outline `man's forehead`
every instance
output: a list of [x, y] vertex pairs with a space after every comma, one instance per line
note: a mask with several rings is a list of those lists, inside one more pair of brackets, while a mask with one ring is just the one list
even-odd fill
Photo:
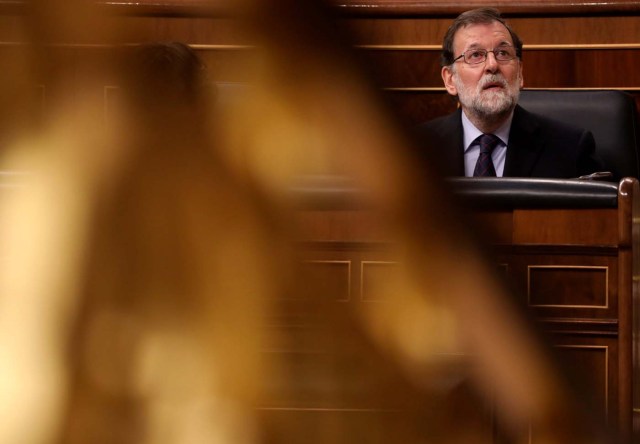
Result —
[[471, 24], [461, 28], [454, 34], [454, 46], [475, 47], [483, 46], [483, 42], [489, 40], [496, 46], [503, 44], [514, 45], [510, 34], [506, 27], [501, 22], [497, 22], [487, 23]]

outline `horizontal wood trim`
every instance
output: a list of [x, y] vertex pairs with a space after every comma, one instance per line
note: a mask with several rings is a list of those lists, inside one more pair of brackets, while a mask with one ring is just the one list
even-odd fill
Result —
[[519, 245], [508, 245], [496, 246], [495, 251], [501, 254], [522, 255], [541, 255], [580, 256], [617, 257], [618, 253], [618, 248], [614, 246], [594, 246], [572, 245], [557, 245], [521, 244]]
[[[140, 45], [140, 43], [125, 43], [117, 45], [113, 44], [93, 43], [49, 43], [45, 45], [49, 47], [73, 49], [105, 49]], [[196, 50], [203, 51], [243, 51], [256, 49], [256, 46], [250, 45], [222, 44], [189, 44], [190, 47]], [[25, 42], [5, 41], [0, 41], [0, 48], [5, 47], [19, 47], [29, 45]]]
[[[535, 88], [524, 88], [528, 90], [560, 90], [565, 91], [569, 90], [580, 91], [589, 91], [612, 90], [630, 92], [640, 91], [640, 87], [633, 86], [635, 87], [610, 87], [606, 88], [600, 87], [567, 87], [557, 88], [553, 87]], [[385, 91], [403, 93], [401, 92], [412, 93], [417, 93], [421, 92], [430, 93], [445, 93], [446, 89], [443, 87], [386, 87], [382, 89]]]
[[177, 17], [225, 17], [233, 15], [233, 2], [193, 1], [174, 2], [148, 1], [143, 1], [129, 2], [124, 1], [120, 2], [97, 2], [97, 4], [103, 8], [106, 13], [117, 15], [134, 16]]
[[[523, 49], [534, 51], [557, 50], [565, 50], [569, 51], [578, 50], [627, 50], [631, 49], [635, 50], [640, 49], [640, 43], [636, 44], [560, 44], [538, 45], [524, 45]], [[354, 48], [359, 49], [377, 51], [432, 51], [441, 52], [441, 45], [355, 45]], [[140, 44], [137, 42], [131, 42], [118, 45], [106, 43], [48, 43], [47, 46], [74, 48], [82, 49], [101, 48], [107, 48], [119, 46], [134, 46]], [[249, 50], [256, 49], [257, 45], [219, 44], [201, 44], [187, 43], [192, 48], [198, 50]], [[13, 41], [0, 41], [0, 47], [14, 47], [27, 45], [27, 42]]]
[[640, 12], [640, 2], [633, 0], [603, 1], [599, 2], [579, 1], [540, 0], [532, 1], [499, 1], [479, 0], [463, 2], [439, 1], [430, 1], [426, 0], [418, 1], [370, 0], [341, 0], [336, 6], [344, 13], [357, 16], [415, 16], [424, 17], [455, 16], [466, 10], [478, 7], [497, 7], [506, 16], [547, 15], [563, 15], [582, 16], [590, 14], [607, 14]]
[[379, 251], [384, 252], [393, 251], [395, 244], [388, 242], [369, 242], [347, 241], [300, 241], [295, 242], [295, 246], [302, 251], [331, 251], [364, 252]]
[[[631, 49], [640, 49], [640, 43], [612, 43], [610, 44], [541, 44], [523, 45], [523, 50], [530, 50], [534, 51], [539, 50], [602, 50]], [[359, 49], [386, 51], [441, 51], [441, 45], [399, 45], [391, 44], [387, 45], [383, 44], [364, 44], [355, 46]]]
[[405, 412], [405, 410], [400, 409], [356, 408], [337, 407], [333, 408], [309, 407], [257, 407], [256, 410], [273, 411], [285, 411], [308, 412], [335, 412], [358, 413], [372, 413], [395, 412]]
[[[618, 15], [581, 16], [571, 17], [553, 17], [542, 15], [518, 18], [508, 18], [511, 25], [519, 34], [526, 48], [531, 47], [553, 45], [596, 45], [619, 44], [640, 44], [640, 29], [637, 25], [638, 17], [631, 14]], [[343, 22], [351, 31], [356, 43], [364, 45], [402, 45], [440, 47], [444, 35], [452, 22], [451, 18], [373, 18], [354, 18], [344, 19]]]
[[617, 331], [619, 323], [617, 319], [614, 318], [610, 319], [595, 319], [573, 318], [539, 318], [538, 321], [550, 325], [564, 325], [568, 326], [571, 325], [576, 326], [578, 325], [585, 329], [601, 329]]
[[[361, 17], [428, 17], [455, 16], [464, 11], [476, 7], [489, 6], [498, 7], [502, 13], [509, 16], [550, 15], [580, 16], [591, 15], [640, 13], [640, 0], [617, 0], [596, 2], [584, 1], [565, 1], [551, 0], [494, 2], [487, 0], [478, 0], [465, 2], [435, 1], [423, 0], [419, 1], [375, 0], [333, 0], [331, 3], [336, 11], [343, 15]], [[209, 1], [199, 0], [166, 1], [156, 0], [138, 0], [136, 1], [96, 1], [96, 4], [109, 14], [135, 16], [178, 17], [200, 17], [204, 16], [217, 17], [228, 16], [233, 12], [234, 2], [230, 0]], [[30, 5], [26, 0], [2, 0], [0, 4], [0, 14], [22, 14], [30, 12]]]
[[[187, 0], [181, 1], [165, 1], [139, 0], [137, 1], [95, 1], [96, 5], [106, 14], [133, 16], [166, 17], [224, 17], [232, 15], [233, 1], [191, 1]], [[0, 3], [0, 14], [9, 15], [17, 15], [28, 14], [32, 12], [32, 6], [27, 0], [2, 0]]]
[[583, 336], [589, 336], [593, 335], [600, 336], [618, 336], [619, 323], [617, 319], [591, 319], [569, 318], [541, 318], [536, 320], [543, 330], [550, 332]]

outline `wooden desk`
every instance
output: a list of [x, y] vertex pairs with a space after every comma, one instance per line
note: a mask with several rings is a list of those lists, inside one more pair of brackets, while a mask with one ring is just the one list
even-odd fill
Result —
[[[615, 432], [620, 434], [620, 442], [631, 442], [632, 423], [640, 424], [640, 391], [634, 381], [640, 374], [638, 339], [638, 285], [640, 198], [638, 183], [635, 179], [624, 179], [617, 188], [617, 206], [591, 207], [583, 205], [563, 207], [556, 201], [549, 207], [538, 205], [475, 209], [474, 214], [489, 236], [499, 269], [512, 284], [516, 295], [534, 316], [545, 334], [549, 334], [561, 358], [588, 388], [585, 393], [599, 417]], [[299, 244], [306, 288], [318, 289], [325, 299], [345, 310], [358, 311], [370, 304], [398, 302], [377, 289], [393, 272], [398, 260], [375, 216], [365, 210], [341, 204], [340, 208], [304, 208], [296, 215], [302, 238]], [[331, 398], [308, 389], [303, 396], [293, 395], [295, 387], [288, 396], [274, 397], [280, 415], [291, 407], [290, 414], [302, 415], [319, 408], [326, 414], [349, 411], [354, 415], [367, 415], [371, 430], [397, 422], [402, 401], [384, 411], [376, 399], [352, 392], [343, 386], [342, 395]], [[307, 339], [315, 315], [303, 294], [283, 301], [283, 310], [276, 327], [297, 331], [289, 336], [288, 351], [301, 352], [312, 350], [317, 344]], [[486, 437], [481, 442], [498, 441], [489, 410]], [[301, 376], [299, 387], [309, 387], [308, 374]], [[532, 443], [536, 442], [535, 429], [530, 434]], [[386, 378], [394, 378], [393, 371], [384, 373]], [[271, 351], [284, 349], [282, 343]], [[358, 383], [368, 379], [363, 375]]]
[[492, 234], [498, 262], [545, 332], [552, 333], [554, 343], [569, 366], [593, 388], [594, 404], [609, 426], [620, 433], [622, 442], [630, 442], [633, 422], [637, 440], [640, 415], [640, 399], [637, 380], [640, 375], [638, 360], [638, 262], [639, 258], [638, 215], [638, 181], [626, 178], [619, 183], [617, 208], [516, 208], [500, 211], [478, 211], [477, 215]]

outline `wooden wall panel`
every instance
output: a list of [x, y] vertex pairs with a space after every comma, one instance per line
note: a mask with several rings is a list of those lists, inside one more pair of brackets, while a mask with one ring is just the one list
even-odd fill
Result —
[[[610, 88], [626, 90], [640, 99], [640, 71], [637, 66], [640, 55], [640, 18], [637, 11], [623, 15], [590, 15], [577, 11], [571, 16], [546, 13], [524, 14], [514, 11], [507, 18], [526, 44], [523, 58], [525, 88]], [[422, 16], [418, 14], [408, 14], [402, 17], [360, 17], [345, 19], [345, 25], [352, 31], [358, 46], [365, 53], [372, 64], [381, 69], [379, 77], [382, 88], [393, 89], [388, 94], [397, 110], [411, 123], [421, 122], [452, 111], [456, 107], [442, 97], [444, 90], [440, 76], [439, 54], [442, 37], [455, 14]], [[433, 90], [439, 88], [442, 94]]]
[[115, 35], [118, 35], [121, 41], [129, 43], [135, 43], [151, 41], [163, 41], [172, 40], [181, 41], [193, 45], [246, 45], [251, 43], [251, 38], [246, 32], [238, 20], [230, 18], [208, 17], [171, 17], [125, 16], [123, 17], [110, 17], [109, 21]]
[[547, 307], [556, 306], [560, 308], [596, 308], [605, 309], [609, 308], [608, 284], [610, 279], [608, 266], [562, 265], [528, 265], [528, 297], [530, 306], [539, 307]]
[[[560, 2], [546, 3], [547, 11], [534, 14], [507, 8], [509, 20], [525, 41], [524, 69], [525, 88], [616, 88], [640, 94], [640, 71], [636, 67], [640, 52], [640, 7], [624, 15], [586, 15], [576, 7], [572, 16], [552, 13]], [[355, 35], [355, 43], [375, 67], [380, 68], [378, 79], [381, 88], [405, 88], [405, 92], [393, 91], [390, 95], [392, 105], [412, 122], [423, 121], [450, 111], [455, 106], [441, 94], [413, 90], [417, 88], [443, 91], [439, 63], [439, 49], [443, 35], [456, 12], [442, 13], [441, 5], [436, 2], [416, 2], [423, 10], [419, 15], [407, 9], [403, 15], [348, 14], [340, 20]], [[130, 44], [142, 42], [176, 40], [193, 45], [209, 66], [213, 80], [228, 82], [247, 81], [253, 69], [251, 63], [256, 60], [252, 48], [255, 42], [237, 20], [211, 9], [206, 16], [197, 16], [193, 6], [203, 2], [177, 1], [165, 2], [142, 2], [141, 6], [161, 5], [165, 10], [138, 9], [133, 3], [123, 2], [116, 14], [108, 17], [107, 22], [119, 42]], [[24, 15], [7, 14], [0, 17], [0, 46], [25, 40]], [[61, 42], [69, 45], [110, 43], [97, 39], [90, 42]], [[373, 1], [368, 3], [384, 7], [392, 7], [390, 2]], [[611, 8], [619, 7], [621, 2], [603, 2]], [[623, 2], [636, 7], [640, 2]], [[523, 8], [523, 2], [510, 2]], [[424, 8], [432, 8], [432, 15]], [[79, 53], [77, 60], [85, 58]], [[460, 9], [463, 5], [459, 4], [454, 7]], [[0, 1], [0, 12], [4, 2]]]
[[[640, 17], [636, 16], [572, 17], [507, 17], [508, 21], [526, 45], [572, 45], [581, 44], [585, 45], [604, 44], [640, 44]], [[431, 45], [440, 46], [444, 35], [453, 18], [441, 18], [355, 18], [342, 20], [346, 27], [353, 32], [357, 44], [364, 45]]]
[[[411, 122], [423, 121], [452, 111], [456, 105], [443, 91], [439, 74], [438, 53], [442, 38], [452, 18], [461, 11], [476, 5], [500, 5], [528, 47], [524, 57], [526, 86], [541, 88], [573, 87], [578, 88], [614, 87], [640, 93], [640, 74], [637, 68], [640, 52], [640, 1], [577, 2], [544, 0], [536, 2], [477, 2], [346, 0], [337, 9], [345, 14], [341, 21], [357, 36], [355, 43], [367, 54], [374, 65], [381, 68], [381, 87], [399, 89], [386, 91], [391, 103]], [[211, 68], [213, 79], [220, 81], [245, 81], [251, 71], [252, 51], [246, 47], [256, 44], [238, 22], [225, 15], [223, 2], [139, 0], [135, 2], [112, 2], [105, 10], [113, 14], [107, 21], [118, 42], [130, 44], [153, 41], [177, 40], [193, 45]], [[584, 338], [567, 338], [559, 343], [571, 351], [574, 360], [593, 370], [594, 384], [605, 400], [618, 390], [618, 374], [611, 370], [618, 353], [604, 338], [597, 349], [585, 350], [577, 346], [593, 344], [587, 331]], [[42, 78], [56, 78], [59, 70], [75, 70], [77, 81], [96, 72], [89, 62], [107, 47], [90, 47], [85, 44], [105, 45], [112, 43], [99, 37], [91, 37], [95, 40], [55, 42], [68, 45], [54, 50], [47, 66], [42, 67]], [[315, 221], [306, 234], [310, 242], [321, 238], [332, 241], [377, 240], [382, 238], [378, 224], [351, 212], [343, 212], [331, 220]], [[28, 28], [20, 1], [0, 1], [0, 60], [4, 66], [11, 66], [15, 43], [26, 41]], [[307, 401], [305, 397], [325, 396], [326, 405], [336, 407], [336, 398], [344, 407], [367, 406], [368, 388], [385, 387], [381, 382], [397, 383], [398, 375], [383, 371], [376, 380], [368, 379], [364, 392], [311, 393], [302, 386], [298, 394], [285, 392], [271, 398], [272, 402], [284, 405]], [[292, 361], [291, 374], [309, 375], [312, 381], [326, 382], [332, 366], [305, 356], [301, 361]], [[347, 286], [351, 291], [364, 278], [356, 273], [347, 276], [344, 265], [323, 265], [323, 273], [334, 276], [333, 284], [344, 293]], [[55, 83], [42, 85], [47, 108], [52, 111], [71, 94], [78, 92], [73, 85]], [[280, 343], [278, 351], [287, 351], [289, 347], [309, 350], [315, 338], [311, 326], [300, 344]], [[106, 67], [93, 94], [104, 94], [104, 86], [116, 82]], [[354, 271], [360, 267], [363, 259], [333, 251], [331, 258], [353, 262]], [[311, 311], [302, 309], [292, 301], [285, 301], [291, 308], [290, 319], [299, 320]], [[511, 273], [520, 273], [523, 268], [513, 262], [500, 265]], [[366, 375], [376, 366], [359, 363], [357, 376]], [[338, 388], [347, 390], [359, 378], [354, 377]], [[343, 366], [353, 368], [353, 355], [348, 355]], [[282, 381], [283, 388], [290, 381]]]
[[[612, 88], [628, 90], [640, 89], [640, 69], [636, 69], [637, 59], [640, 54], [640, 47], [631, 49], [541, 49], [524, 51], [523, 58], [525, 88]], [[366, 57], [373, 66], [378, 67], [380, 83], [386, 88], [440, 88], [444, 90], [440, 72], [439, 51], [431, 50], [362, 50], [366, 52]]]
[[398, 266], [397, 262], [387, 261], [361, 261], [361, 285], [360, 298], [362, 301], [375, 302], [386, 302], [401, 303], [398, 294], [389, 293], [389, 287], [393, 287], [393, 283], [398, 282]]
[[[611, 431], [622, 430], [625, 434], [630, 422], [631, 401], [627, 398], [630, 391], [630, 352], [625, 341], [632, 328], [622, 314], [629, 310], [628, 295], [630, 288], [623, 283], [631, 265], [625, 259], [627, 244], [617, 228], [622, 221], [631, 222], [626, 209], [606, 209], [574, 209], [550, 211], [539, 209], [512, 210], [522, 217], [531, 216], [531, 224], [521, 221], [512, 226], [518, 232], [518, 225], [538, 226], [541, 220], [552, 220], [558, 232], [564, 233], [567, 238], [543, 234], [520, 241], [516, 238], [506, 242], [501, 236], [495, 248], [498, 253], [496, 263], [501, 273], [505, 273], [515, 291], [514, 298], [518, 303], [527, 304], [527, 288], [534, 289], [529, 311], [540, 323], [542, 331], [551, 337], [560, 357], [570, 371], [572, 387], [584, 396], [579, 404], [593, 414], [595, 421], [607, 421]], [[314, 228], [319, 225], [357, 223], [356, 219], [333, 218], [316, 211], [298, 219], [302, 223], [313, 224], [314, 242], [305, 244], [305, 253], [315, 260], [320, 259], [351, 260], [354, 270], [362, 269], [364, 273], [354, 273], [354, 281], [361, 280], [363, 298], [354, 297], [342, 308], [354, 313], [369, 308], [373, 305], [394, 307], [404, 302], [400, 294], [370, 298], [368, 289], [383, 285], [393, 274], [385, 276], [385, 272], [402, 266], [403, 260], [391, 249], [387, 255], [376, 250], [380, 244], [322, 242], [322, 235]], [[567, 246], [574, 243], [575, 222], [591, 220], [589, 231], [592, 241], [580, 246]], [[470, 402], [468, 397], [465, 403], [456, 404], [456, 417], [466, 421], [471, 417], [482, 417], [476, 409], [481, 404]], [[491, 211], [483, 214], [485, 223], [492, 219], [500, 225], [510, 225], [510, 221], [519, 217], [508, 211]], [[540, 430], [532, 429], [530, 443], [541, 442]], [[331, 240], [336, 230], [332, 229], [324, 232]], [[611, 223], [597, 223], [595, 219], [611, 219]], [[313, 376], [317, 374], [317, 369], [308, 369], [307, 374]], [[533, 268], [537, 282], [529, 278]], [[602, 231], [611, 238], [603, 242]], [[570, 213], [571, 217], [564, 218], [564, 211]], [[353, 397], [348, 402], [357, 402], [359, 398]], [[574, 224], [566, 224], [567, 219], [573, 220]], [[534, 217], [534, 212], [540, 212], [539, 217]], [[352, 231], [344, 228], [341, 232]], [[487, 427], [487, 437], [491, 436]]]
[[[630, 13], [640, 11], [640, 2], [636, 0], [604, 0], [599, 2], [562, 0], [524, 0], [506, 1], [472, 0], [463, 2], [457, 1], [427, 0], [408, 1], [400, 0], [326, 0], [338, 14], [346, 15], [386, 17], [403, 16], [445, 16], [456, 15], [467, 9], [486, 6], [499, 7], [506, 13], [523, 15], [532, 14], [576, 15]], [[143, 0], [115, 2], [104, 0], [95, 1], [101, 11], [111, 14], [167, 16], [217, 16], [230, 14], [237, 5], [233, 0]], [[27, 0], [0, 0], [0, 14], [18, 14], [27, 12], [30, 4]]]
[[639, 16], [623, 16], [555, 17], [546, 16], [523, 18], [507, 18], [512, 27], [518, 34], [526, 45], [558, 45], [567, 44], [571, 45], [582, 44], [588, 45], [599, 44], [636, 44], [640, 42]]
[[640, 10], [640, 3], [636, 0], [605, 0], [597, 2], [562, 0], [543, 0], [529, 1], [525, 0], [503, 1], [478, 0], [462, 1], [423, 0], [416, 1], [379, 0], [341, 0], [335, 3], [342, 12], [356, 15], [389, 16], [423, 15], [427, 16], [456, 15], [465, 10], [480, 7], [498, 7], [506, 13], [523, 15], [530, 14], [542, 15], [546, 14], [567, 15], [607, 14], [632, 12]]
[[316, 297], [323, 301], [349, 301], [351, 297], [351, 261], [345, 260], [310, 260], [302, 262], [300, 272], [298, 275], [302, 282], [296, 287], [302, 289], [307, 288], [311, 294], [303, 295], [298, 295], [298, 297]]
[[522, 254], [509, 261], [509, 270], [514, 284], [526, 303], [539, 318], [573, 320], [583, 318], [606, 321], [617, 318], [618, 308], [618, 268], [615, 257], [585, 251], [581, 254], [552, 255], [536, 254]]
[[[602, 418], [613, 430], [616, 426], [615, 419], [618, 415], [618, 407], [615, 395], [618, 389], [618, 378], [615, 363], [618, 358], [618, 352], [615, 340], [574, 337], [569, 336], [563, 337], [558, 336], [556, 340], [557, 347], [563, 363], [568, 369], [573, 377], [575, 386], [583, 388], [580, 392], [583, 397], [582, 402], [583, 407], [595, 418]], [[535, 430], [532, 434], [535, 443]]]
[[378, 50], [365, 51], [366, 58], [371, 65], [376, 68], [379, 76], [379, 83], [386, 88], [414, 88], [419, 87], [424, 88], [443, 87], [441, 75], [441, 69], [439, 61], [439, 51], [422, 51], [386, 50], [382, 51]]

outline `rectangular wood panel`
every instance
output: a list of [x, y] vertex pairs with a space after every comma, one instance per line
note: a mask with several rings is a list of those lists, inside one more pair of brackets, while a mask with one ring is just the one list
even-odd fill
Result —
[[398, 262], [380, 261], [362, 261], [361, 266], [361, 301], [380, 302], [382, 301], [400, 303], [398, 299], [399, 295], [392, 294], [393, 283], [398, 280]]
[[617, 416], [617, 406], [615, 400], [615, 394], [618, 384], [618, 377], [615, 371], [615, 359], [617, 359], [617, 350], [613, 341], [599, 340], [587, 343], [583, 340], [576, 340], [572, 338], [559, 338], [557, 348], [560, 354], [562, 362], [570, 374], [576, 378], [575, 383], [577, 388], [589, 386], [589, 390], [581, 391], [583, 398], [583, 405], [594, 418], [604, 418], [611, 428], [616, 425], [614, 420]]
[[528, 265], [528, 304], [535, 307], [598, 308], [605, 309], [609, 307], [608, 287], [609, 281], [609, 271], [607, 266], [552, 265]]
[[305, 293], [296, 296], [303, 299], [311, 298], [326, 301], [349, 301], [351, 296], [350, 290], [351, 286], [351, 262], [335, 260], [313, 261], [309, 260], [300, 264], [300, 270], [297, 276], [301, 283], [296, 287]]
[[616, 245], [618, 241], [618, 224], [616, 218], [616, 209], [593, 210], [585, 209], [547, 209], [533, 210], [524, 209], [514, 211], [514, 228], [513, 237], [514, 243], [523, 244], [536, 244], [593, 245]]

